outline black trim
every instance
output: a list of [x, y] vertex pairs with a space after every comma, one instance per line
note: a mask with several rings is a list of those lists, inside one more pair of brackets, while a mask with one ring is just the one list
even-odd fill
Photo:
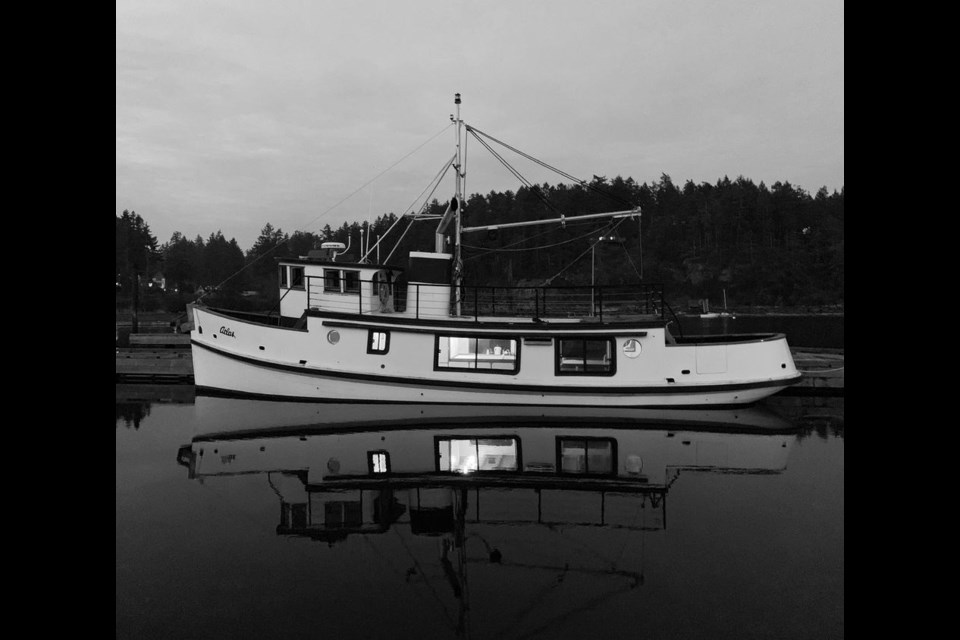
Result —
[[[367, 347], [366, 354], [384, 355], [389, 352], [390, 344], [390, 332], [391, 331], [379, 328], [370, 328], [368, 332], [367, 343]], [[372, 338], [374, 333], [381, 333], [385, 335], [385, 343], [382, 350], [373, 348]]]
[[[481, 325], [461, 322], [432, 321], [429, 328], [399, 326], [382, 322], [378, 318], [365, 322], [344, 322], [325, 320], [321, 323], [324, 327], [336, 327], [340, 329], [368, 329], [383, 326], [402, 333], [432, 333], [443, 332], [448, 335], [465, 336], [474, 336], [480, 333], [501, 333], [508, 332], [526, 339], [530, 338], [535, 339], [550, 340], [562, 334], [568, 334], [572, 331], [570, 325], [566, 324], [557, 327], [551, 332], [544, 331], [541, 325], [520, 324], [511, 322], [486, 322]], [[578, 335], [591, 335], [608, 336], [612, 330], [609, 325], [593, 327], [583, 327]], [[626, 329], [615, 333], [618, 337], [641, 338], [646, 336], [648, 332]], [[423, 325], [425, 321], [421, 320], [417, 324]]]
[[398, 476], [369, 478], [351, 477], [341, 481], [338, 476], [324, 477], [320, 483], [309, 483], [304, 487], [308, 493], [325, 492], [336, 489], [417, 488], [426, 487], [437, 488], [441, 487], [482, 488], [574, 489], [579, 491], [631, 493], [666, 495], [667, 489], [662, 485], [650, 485], [640, 478], [592, 478], [581, 476], [559, 476], [527, 471], [517, 475], [505, 475], [486, 473], [454, 474], [443, 473], [433, 474], [421, 473], [403, 477]]
[[[389, 451], [380, 449], [382, 450], [367, 451], [368, 467], [368, 472], [371, 477], [379, 477], [390, 474], [392, 470]], [[374, 456], [382, 454], [385, 458], [385, 471], [380, 472], [376, 472], [374, 468]]]
[[[643, 329], [664, 328], [668, 322], [662, 320], [610, 322], [596, 322], [558, 323], [551, 327], [549, 319], [539, 323], [526, 322], [488, 321], [478, 322], [472, 319], [452, 320], [436, 318], [424, 318], [348, 313], [307, 308], [306, 313], [312, 317], [329, 318], [334, 321], [352, 321], [359, 326], [370, 326], [363, 323], [375, 323], [394, 326], [399, 325], [414, 325], [421, 331], [431, 332], [439, 328], [453, 327], [468, 330], [472, 329], [520, 332], [526, 335], [549, 337], [555, 332], [588, 331], [609, 331], [621, 328], [631, 331], [639, 331]], [[767, 339], [784, 334], [740, 334], [762, 339]], [[737, 337], [735, 333], [726, 337]], [[547, 327], [552, 330], [546, 332]]]
[[404, 271], [405, 267], [381, 264], [366, 263], [341, 262], [309, 258], [305, 258], [283, 257], [284, 258], [277, 258], [278, 263], [282, 265], [316, 265], [365, 270], [386, 270], [398, 272]]
[[[373, 382], [412, 387], [455, 388], [469, 388], [479, 392], [507, 392], [540, 393], [546, 399], [551, 396], [578, 395], [609, 396], [671, 394], [694, 394], [788, 386], [800, 382], [803, 374], [799, 373], [793, 378], [760, 382], [701, 385], [676, 385], [653, 387], [618, 387], [613, 390], [609, 387], [536, 385], [479, 382], [479, 379], [468, 381], [410, 379], [403, 377], [316, 370], [300, 366], [266, 362], [251, 357], [234, 354], [193, 340], [193, 345], [232, 359], [263, 368], [284, 371], [321, 378], [334, 378]], [[685, 408], [726, 406], [707, 403], [700, 405], [684, 405]], [[637, 405], [635, 406], [652, 408], [659, 406], [676, 408], [676, 405]], [[740, 403], [730, 403], [727, 406], [744, 406]], [[309, 401], [317, 401], [316, 398], [304, 397]], [[217, 389], [214, 387], [203, 387], [196, 388]], [[258, 394], [244, 394], [252, 397]]]
[[[616, 374], [617, 368], [617, 352], [616, 337], [599, 335], [595, 336], [569, 335], [571, 336], [558, 336], [555, 342], [555, 376], [612, 376]], [[583, 341], [583, 370], [564, 371], [560, 368], [563, 357], [561, 352], [564, 341], [568, 342]], [[611, 359], [607, 369], [589, 369], [587, 362], [587, 342], [607, 342]]]

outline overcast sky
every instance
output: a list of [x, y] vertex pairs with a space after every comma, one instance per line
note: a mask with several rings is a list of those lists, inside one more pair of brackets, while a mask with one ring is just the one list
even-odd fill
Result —
[[[839, 0], [312, 0], [117, 0], [116, 214], [128, 208], [141, 215], [162, 244], [177, 230], [191, 238], [220, 230], [247, 250], [267, 222], [286, 231], [313, 231], [409, 210], [454, 150], [453, 95], [461, 92], [463, 121], [579, 178], [623, 176], [651, 184], [667, 173], [678, 184], [744, 176], [758, 183], [789, 182], [813, 194], [822, 187], [838, 191], [844, 184], [844, 77], [843, 2]], [[472, 139], [468, 145], [466, 193], [514, 190], [521, 184]], [[532, 182], [556, 184], [565, 180], [518, 159], [514, 164]], [[434, 196], [443, 201], [453, 193], [450, 180]], [[380, 174], [419, 147], [417, 151], [384, 175]]]

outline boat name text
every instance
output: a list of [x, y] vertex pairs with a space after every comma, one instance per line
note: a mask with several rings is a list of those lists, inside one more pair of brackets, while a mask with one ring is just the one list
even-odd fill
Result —
[[219, 333], [226, 335], [230, 337], [235, 337], [235, 336], [234, 332], [230, 329], [223, 326], [221, 326], [219, 330]]

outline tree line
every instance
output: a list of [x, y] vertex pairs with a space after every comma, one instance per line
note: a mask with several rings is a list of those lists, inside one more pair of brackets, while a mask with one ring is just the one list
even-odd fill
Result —
[[[723, 295], [731, 306], [842, 307], [844, 296], [844, 189], [830, 193], [824, 186], [814, 196], [784, 181], [769, 186], [742, 177], [678, 186], [665, 173], [657, 182], [638, 184], [631, 178], [595, 176], [583, 184], [534, 185], [511, 191], [469, 195], [462, 208], [464, 228], [564, 217], [565, 223], [462, 233], [462, 270], [464, 283], [495, 286], [586, 285], [594, 278], [597, 284], [662, 283], [671, 305], [708, 297], [715, 307]], [[138, 281], [146, 302], [175, 311], [203, 292], [253, 307], [273, 304], [278, 299], [276, 258], [305, 255], [327, 240], [351, 245], [348, 255], [359, 259], [361, 235], [370, 248], [392, 228], [392, 233], [371, 256], [373, 261], [404, 267], [409, 250], [433, 250], [437, 220], [448, 204], [434, 200], [421, 212], [423, 220], [387, 213], [370, 222], [345, 222], [336, 230], [327, 225], [318, 233], [297, 230], [289, 234], [267, 222], [252, 247], [244, 251], [234, 239], [227, 240], [221, 231], [191, 240], [176, 231], [167, 243], [159, 244], [140, 215], [127, 210], [117, 217], [117, 308], [131, 302]], [[575, 216], [640, 207], [641, 216], [577, 223]], [[162, 272], [167, 290], [161, 293], [149, 281]]]

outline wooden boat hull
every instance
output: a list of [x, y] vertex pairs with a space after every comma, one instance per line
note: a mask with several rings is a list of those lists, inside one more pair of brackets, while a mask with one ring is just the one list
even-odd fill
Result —
[[[243, 396], [318, 401], [568, 406], [669, 407], [734, 406], [754, 403], [800, 381], [785, 336], [773, 334], [678, 344], [668, 343], [665, 327], [652, 322], [641, 329], [607, 326], [545, 328], [540, 325], [479, 329], [465, 322], [454, 331], [449, 323], [413, 326], [393, 324], [387, 319], [366, 317], [353, 323], [317, 316], [309, 317], [304, 329], [273, 327], [241, 320], [195, 307], [195, 329], [191, 337], [196, 388]], [[519, 352], [517, 371], [442, 370], [435, 365], [436, 334], [469, 332], [502, 335], [511, 329]], [[642, 355], [633, 359], [619, 354], [610, 375], [558, 375], [554, 342], [573, 336], [608, 340], [619, 346], [632, 338], [643, 341]], [[366, 347], [370, 330], [392, 333], [390, 352], [372, 355]], [[334, 332], [338, 336], [335, 344], [328, 339]]]

